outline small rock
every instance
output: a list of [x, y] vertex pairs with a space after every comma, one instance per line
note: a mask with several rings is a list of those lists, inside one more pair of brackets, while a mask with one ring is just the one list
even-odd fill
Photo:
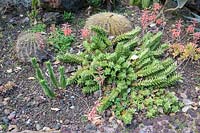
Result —
[[71, 133], [73, 131], [68, 127], [62, 126], [61, 131], [61, 133]]
[[101, 94], [101, 90], [97, 90], [99, 91], [94, 92], [94, 96], [95, 98], [99, 98]]
[[9, 119], [6, 117], [2, 117], [2, 121], [7, 125], [9, 124]]
[[66, 125], [70, 124], [70, 120], [66, 119], [64, 122]]
[[14, 71], [12, 69], [8, 69], [7, 72], [8, 73], [12, 73]]
[[75, 107], [76, 106], [71, 106], [70, 109], [74, 109]]
[[6, 97], [5, 99], [4, 97], [4, 101], [8, 102], [10, 99], [10, 97]]
[[54, 128], [57, 130], [59, 130], [61, 128], [61, 124], [59, 123], [57, 123]]
[[31, 120], [29, 119], [25, 122], [27, 126], [28, 125], [31, 123]]
[[3, 129], [2, 125], [0, 125], [0, 131], [4, 130]]
[[141, 133], [153, 133], [153, 126], [147, 126], [143, 128], [138, 132]]
[[188, 109], [192, 108], [190, 105], [188, 106], [186, 106], [182, 108], [182, 112], [187, 112], [188, 110]]
[[196, 118], [197, 117], [197, 113], [192, 109], [189, 109], [188, 112], [189, 113], [191, 117]]
[[115, 131], [115, 129], [111, 127], [105, 126], [107, 127], [103, 127], [105, 133], [114, 133]]
[[20, 13], [20, 17], [23, 17], [25, 15], [21, 14]]
[[185, 105], [190, 105], [194, 103], [195, 102], [193, 102], [189, 99], [183, 99], [184, 106]]
[[8, 131], [13, 132], [18, 132], [18, 129], [16, 125], [9, 125], [8, 130]]
[[51, 128], [47, 127], [43, 127], [42, 131], [43, 131], [47, 132], [51, 130]]
[[11, 110], [9, 109], [5, 109], [4, 112], [5, 115], [7, 115], [11, 113]]
[[22, 21], [22, 23], [27, 23], [31, 20], [27, 17], [25, 17]]
[[112, 112], [110, 110], [106, 110], [105, 113], [106, 118], [107, 117], [111, 117], [112, 116]]
[[182, 98], [187, 99], [187, 95], [184, 93], [180, 93], [180, 95]]
[[42, 129], [42, 126], [40, 124], [36, 124], [36, 130], [38, 131]]
[[14, 119], [16, 115], [16, 111], [11, 112], [8, 116], [9, 121], [10, 120]]
[[87, 124], [85, 128], [87, 130], [97, 130], [96, 126], [93, 124]]

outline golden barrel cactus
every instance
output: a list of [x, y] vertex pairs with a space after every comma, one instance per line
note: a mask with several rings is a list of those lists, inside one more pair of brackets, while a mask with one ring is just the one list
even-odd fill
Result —
[[102, 13], [99, 13], [89, 17], [86, 22], [85, 26], [83, 27], [90, 30], [90, 27], [93, 26], [99, 26], [103, 28], [107, 31], [110, 36], [116, 36], [122, 34], [131, 30], [132, 30], [132, 25], [130, 21], [124, 16], [116, 13], [106, 12]]
[[17, 39], [17, 40], [15, 48], [16, 53], [17, 57], [18, 58], [20, 62], [31, 62], [31, 58], [34, 57], [35, 57], [40, 61], [47, 59], [47, 52], [45, 52], [46, 46], [46, 38], [40, 33], [39, 33], [24, 32], [20, 33]]

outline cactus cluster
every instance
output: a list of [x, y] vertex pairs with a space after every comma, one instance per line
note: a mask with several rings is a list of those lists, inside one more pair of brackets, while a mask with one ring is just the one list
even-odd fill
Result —
[[107, 31], [109, 35], [114, 36], [122, 34], [131, 30], [132, 30], [132, 25], [130, 21], [124, 16], [119, 14], [109, 12], [105, 12], [103, 13], [99, 13], [92, 16], [88, 18], [84, 27], [85, 28], [91, 30], [91, 26], [98, 26], [103, 28]]

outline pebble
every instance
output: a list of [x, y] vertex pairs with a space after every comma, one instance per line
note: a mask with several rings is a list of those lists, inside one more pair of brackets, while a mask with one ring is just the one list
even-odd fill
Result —
[[141, 133], [152, 133], [153, 131], [153, 126], [147, 126], [143, 128], [138, 132]]
[[112, 116], [112, 112], [110, 110], [106, 110], [105, 113], [106, 118], [107, 117], [111, 117]]
[[70, 109], [74, 109], [75, 107], [76, 106], [71, 106]]
[[0, 125], [0, 131], [4, 130], [3, 129], [2, 125]]
[[182, 112], [187, 112], [188, 110], [188, 109], [192, 108], [190, 105], [188, 106], [186, 106], [182, 108]]
[[9, 119], [6, 117], [2, 117], [2, 121], [6, 124], [8, 125], [9, 123]]
[[11, 110], [9, 109], [5, 109], [4, 112], [5, 115], [7, 115], [11, 113]]
[[180, 95], [182, 98], [187, 99], [187, 95], [184, 93], [180, 93]]
[[59, 130], [61, 128], [61, 124], [59, 123], [57, 123], [54, 128], [57, 130]]
[[101, 90], [97, 90], [99, 91], [94, 92], [94, 96], [95, 98], [99, 98], [101, 94]]
[[43, 127], [42, 131], [46, 131], [46, 132], [51, 130], [51, 128], [47, 127]]
[[29, 119], [25, 122], [27, 126], [28, 125], [31, 123], [31, 120]]
[[193, 102], [189, 99], [183, 99], [184, 106], [185, 105], [190, 105], [194, 103], [195, 102]]
[[27, 17], [25, 17], [22, 21], [22, 23], [27, 23], [31, 20]]
[[70, 124], [70, 120], [66, 119], [64, 122], [66, 125]]
[[11, 112], [8, 116], [9, 121], [10, 120], [14, 119], [16, 115], [16, 111]]
[[42, 129], [42, 126], [40, 124], [36, 124], [36, 130], [38, 131]]
[[103, 128], [105, 133], [114, 133], [115, 131], [115, 129], [111, 127], [106, 126], [104, 127]]
[[93, 124], [87, 124], [85, 128], [87, 130], [97, 130], [96, 126]]
[[196, 118], [197, 117], [197, 113], [192, 109], [189, 109], [188, 112], [189, 113], [191, 117]]

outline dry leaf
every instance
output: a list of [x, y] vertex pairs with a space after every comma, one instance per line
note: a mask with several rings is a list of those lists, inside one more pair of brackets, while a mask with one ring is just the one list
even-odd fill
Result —
[[0, 93], [5, 93], [10, 90], [11, 90], [17, 85], [13, 82], [9, 81], [7, 83], [1, 86], [0, 87]]
[[59, 108], [51, 108], [52, 111], [56, 111], [56, 112], [60, 110]]
[[36, 79], [34, 78], [36, 77], [30, 77], [27, 79], [32, 80]]
[[60, 64], [60, 61], [59, 60], [55, 60], [57, 61], [53, 62], [54, 65]]
[[8, 69], [7, 72], [8, 73], [12, 73], [14, 71], [12, 69]]

